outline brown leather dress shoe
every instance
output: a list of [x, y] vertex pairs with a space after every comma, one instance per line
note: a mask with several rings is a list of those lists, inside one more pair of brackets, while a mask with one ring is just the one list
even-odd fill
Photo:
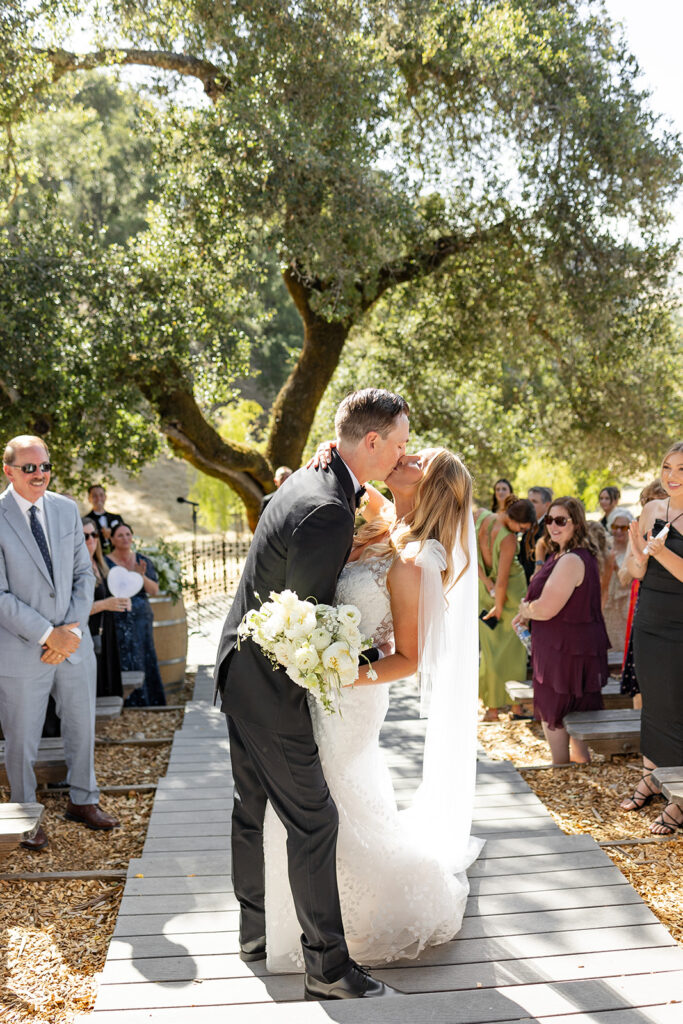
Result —
[[38, 826], [34, 834], [22, 840], [20, 844], [23, 848], [34, 851], [39, 851], [45, 849], [47, 846], [49, 841], [47, 836], [41, 826]]
[[94, 804], [76, 805], [69, 800], [67, 806], [65, 814], [66, 820], [74, 821], [82, 823], [92, 830], [110, 830], [120, 826], [120, 821], [102, 811], [98, 804]]
[[388, 997], [402, 994], [397, 990], [372, 977], [368, 970], [356, 964], [352, 960], [350, 969], [343, 977], [332, 983], [327, 983], [309, 974], [305, 974], [304, 999], [308, 1001], [317, 1000], [335, 1000], [342, 999]]

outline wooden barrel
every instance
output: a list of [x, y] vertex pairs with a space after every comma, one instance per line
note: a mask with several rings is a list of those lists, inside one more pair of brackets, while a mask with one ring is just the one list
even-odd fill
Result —
[[181, 597], [175, 604], [169, 596], [161, 593], [157, 596], [149, 598], [153, 613], [153, 633], [160, 673], [168, 703], [175, 703], [184, 683], [187, 651], [187, 624], [185, 608]]

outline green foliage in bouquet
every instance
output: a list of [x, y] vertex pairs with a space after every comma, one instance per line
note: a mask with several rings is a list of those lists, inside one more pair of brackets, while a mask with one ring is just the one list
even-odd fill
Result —
[[184, 583], [182, 569], [180, 561], [180, 545], [160, 538], [154, 542], [144, 543], [136, 549], [138, 553], [143, 554], [151, 560], [158, 575], [160, 590], [172, 598], [175, 604], [182, 596]]

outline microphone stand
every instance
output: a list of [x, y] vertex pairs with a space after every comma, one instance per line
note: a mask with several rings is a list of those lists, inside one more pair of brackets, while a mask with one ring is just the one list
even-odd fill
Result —
[[197, 528], [197, 515], [199, 504], [182, 497], [178, 497], [177, 502], [191, 505], [192, 523], [193, 530], [192, 553], [193, 587], [197, 612], [197, 627], [200, 628], [200, 596], [198, 576]]

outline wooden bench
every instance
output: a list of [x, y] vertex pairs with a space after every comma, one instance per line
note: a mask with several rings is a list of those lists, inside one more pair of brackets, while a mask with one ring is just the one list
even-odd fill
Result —
[[640, 749], [640, 721], [641, 713], [639, 709], [629, 708], [579, 712], [573, 712], [564, 717], [564, 724], [570, 736], [583, 741], [594, 751], [609, 756], [627, 753], [637, 753]]
[[24, 838], [33, 836], [38, 828], [44, 811], [44, 806], [39, 803], [0, 803], [0, 859], [7, 857], [20, 843]]
[[661, 788], [662, 792], [668, 801], [676, 804], [683, 808], [683, 766], [677, 767], [663, 767], [655, 769], [652, 774], [653, 781], [657, 786]]
[[110, 696], [108, 697], [100, 697], [96, 698], [96, 711], [95, 713], [96, 721], [102, 721], [120, 717], [123, 706], [123, 698], [116, 696]]
[[[512, 702], [521, 705], [524, 714], [533, 715], [533, 686], [531, 682], [508, 681], [505, 685], [508, 694]], [[602, 690], [604, 704], [606, 709], [632, 709], [632, 697], [619, 693], [620, 687], [620, 680], [611, 679]]]
[[144, 672], [134, 671], [122, 671], [121, 674], [123, 689], [123, 694], [124, 698], [128, 697], [132, 691], [142, 686], [144, 682]]
[[[34, 769], [37, 781], [41, 783], [50, 783], [61, 782], [66, 778], [67, 770], [64, 755], [63, 740], [59, 737], [50, 738], [44, 737], [40, 742]], [[0, 784], [5, 786], [9, 785], [4, 763], [5, 749], [5, 743], [3, 740], [0, 744]]]

